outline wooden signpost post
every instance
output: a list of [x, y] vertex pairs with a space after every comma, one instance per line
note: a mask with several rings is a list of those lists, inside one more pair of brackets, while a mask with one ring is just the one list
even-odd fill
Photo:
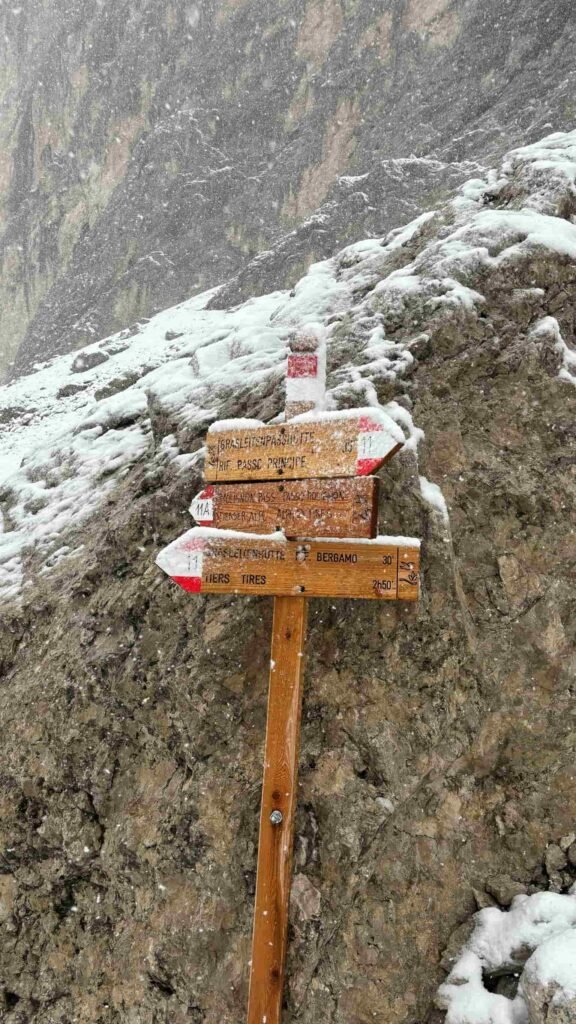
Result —
[[[158, 554], [157, 563], [178, 585], [191, 592], [274, 595], [271, 657], [248, 1013], [248, 1024], [280, 1024], [287, 936], [302, 697], [302, 682], [308, 596], [415, 601], [419, 596], [420, 541], [402, 537], [377, 537], [377, 481], [369, 477], [401, 448], [403, 436], [396, 424], [380, 410], [371, 408], [333, 414], [306, 412], [283, 424], [269, 425], [229, 421], [216, 425], [208, 432], [205, 472], [209, 485], [195, 497], [190, 510], [199, 526], [188, 531]], [[323, 357], [313, 332], [294, 346], [288, 362], [287, 413], [300, 413], [321, 401]]]

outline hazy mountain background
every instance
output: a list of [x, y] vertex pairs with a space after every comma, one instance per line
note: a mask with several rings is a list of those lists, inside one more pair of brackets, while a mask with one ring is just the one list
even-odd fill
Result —
[[570, 0], [287, 0], [271, 3], [260, 0], [129, 0], [0, 0], [0, 372], [16, 372], [51, 354], [76, 348], [233, 277], [219, 301], [224, 304], [294, 282], [315, 259], [356, 238], [383, 234], [445, 198], [453, 187], [511, 147], [573, 124], [575, 20]]

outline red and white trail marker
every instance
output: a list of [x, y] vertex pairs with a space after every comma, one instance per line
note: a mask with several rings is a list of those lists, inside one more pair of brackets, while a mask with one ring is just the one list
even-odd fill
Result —
[[190, 511], [198, 526], [212, 527], [214, 524], [215, 511], [214, 492], [214, 487], [209, 485], [196, 495], [191, 504]]
[[321, 325], [310, 324], [289, 341], [291, 352], [288, 357], [286, 384], [286, 400], [285, 411], [287, 419], [314, 409], [319, 410], [324, 409], [326, 374], [326, 345], [325, 332]]
[[393, 454], [403, 445], [398, 443], [397, 435], [392, 437], [389, 426], [376, 417], [371, 413], [360, 416], [358, 423], [356, 470], [356, 476], [367, 476], [374, 472]]
[[324, 382], [320, 374], [320, 360], [318, 355], [314, 353], [293, 353], [288, 356], [286, 387], [287, 402], [298, 403], [302, 402], [311, 403], [312, 407], [319, 407], [324, 394]]

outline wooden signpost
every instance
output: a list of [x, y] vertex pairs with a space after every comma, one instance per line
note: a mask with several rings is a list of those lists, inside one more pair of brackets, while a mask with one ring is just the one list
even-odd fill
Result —
[[207, 485], [194, 499], [189, 510], [199, 526], [266, 534], [282, 530], [287, 537], [312, 536], [372, 538], [376, 535], [378, 494], [378, 479], [373, 477], [301, 480], [282, 483], [269, 482]]
[[[376, 537], [377, 481], [369, 477], [401, 448], [404, 435], [382, 410], [369, 408], [341, 413], [305, 413], [283, 424], [269, 425], [230, 421], [216, 425], [208, 432], [205, 474], [210, 485], [197, 495], [190, 509], [198, 525], [160, 551], [156, 562], [178, 585], [191, 592], [274, 595], [271, 659], [248, 1012], [248, 1024], [280, 1024], [287, 936], [302, 697], [303, 660], [308, 596], [414, 601], [419, 597], [420, 544], [417, 540], [401, 537]], [[324, 357], [315, 332], [311, 331], [293, 345], [289, 365], [287, 413], [299, 413], [320, 402]]]
[[201, 528], [193, 528], [170, 545], [158, 557], [157, 562], [183, 589], [195, 593], [230, 593], [281, 596], [333, 597], [416, 600], [418, 595], [419, 546], [411, 539], [382, 537], [375, 540], [288, 540], [281, 534], [262, 537], [253, 534], [226, 532]]

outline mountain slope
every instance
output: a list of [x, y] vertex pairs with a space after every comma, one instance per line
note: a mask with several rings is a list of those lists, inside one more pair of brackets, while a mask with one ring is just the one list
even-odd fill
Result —
[[382, 473], [381, 530], [423, 537], [424, 594], [417, 609], [367, 602], [313, 601], [309, 636], [286, 1020], [324, 1024], [437, 1022], [434, 993], [443, 976], [439, 961], [453, 933], [478, 905], [508, 899], [502, 876], [522, 891], [567, 891], [574, 881], [573, 868], [554, 869], [546, 847], [573, 829], [574, 749], [574, 477], [576, 240], [576, 132], [509, 153], [498, 169], [466, 183], [451, 201], [384, 240], [358, 242], [312, 268], [293, 290], [262, 296], [228, 311], [213, 309], [213, 291], [160, 315], [131, 335], [114, 335], [0, 389], [3, 422], [0, 556], [6, 625], [0, 638], [0, 713], [3, 735], [0, 835], [0, 906], [6, 937], [0, 948], [6, 1021], [15, 1022], [236, 1022], [245, 1009], [271, 608], [269, 600], [186, 596], [153, 566], [156, 551], [189, 526], [188, 505], [201, 480], [201, 443], [206, 424], [216, 417], [247, 416], [269, 420], [282, 411], [284, 362], [289, 334], [313, 320], [328, 331], [328, 386], [331, 406], [382, 404], [405, 431], [408, 444]]

